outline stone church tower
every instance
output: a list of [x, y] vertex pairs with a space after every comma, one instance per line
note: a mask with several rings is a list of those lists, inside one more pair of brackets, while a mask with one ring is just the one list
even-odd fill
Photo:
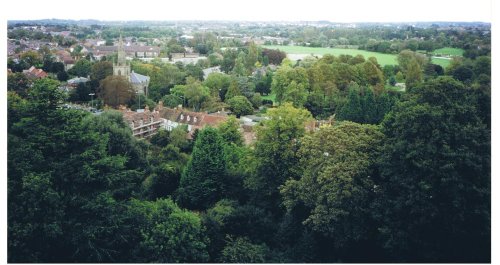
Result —
[[120, 35], [119, 43], [118, 48], [118, 55], [116, 63], [113, 64], [113, 75], [118, 76], [123, 76], [127, 78], [130, 82], [130, 73], [131, 69], [129, 64], [126, 59], [126, 54], [124, 49], [122, 36]]

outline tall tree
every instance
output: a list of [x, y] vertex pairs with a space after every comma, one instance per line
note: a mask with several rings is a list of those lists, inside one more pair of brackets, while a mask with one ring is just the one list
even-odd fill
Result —
[[105, 102], [103, 103], [113, 107], [117, 107], [120, 105], [125, 105], [135, 96], [135, 92], [132, 87], [129, 81], [125, 77], [121, 76], [108, 76], [100, 82], [100, 87], [98, 95]]
[[303, 106], [306, 101], [307, 97], [307, 93], [304, 84], [295, 82], [297, 81], [292, 81], [288, 86], [283, 97], [283, 101], [288, 102], [292, 102], [293, 105], [298, 108], [303, 107]]
[[210, 96], [210, 93], [208, 88], [202, 85], [202, 83], [194, 78], [188, 77], [186, 86], [184, 94], [187, 100], [189, 105], [196, 111], [200, 111], [202, 103], [206, 101]]
[[267, 115], [270, 119], [263, 122], [263, 126], [257, 128], [257, 140], [254, 153], [255, 159], [255, 172], [245, 180], [245, 186], [254, 191], [260, 203], [272, 210], [279, 210], [279, 196], [278, 187], [283, 184], [285, 180], [291, 177], [296, 177], [295, 169], [298, 164], [298, 159], [297, 152], [300, 146], [300, 138], [304, 135], [306, 122], [310, 121], [311, 115], [307, 110], [294, 108], [291, 103], [285, 103], [281, 107], [269, 110]]
[[407, 98], [400, 103], [386, 118], [383, 124], [383, 131], [387, 136], [381, 167], [382, 175], [379, 210], [384, 225], [380, 229], [385, 240], [385, 245], [391, 252], [395, 261], [420, 262], [490, 262], [490, 133], [486, 126], [478, 115], [478, 103], [473, 91], [450, 77], [439, 77], [411, 90]]
[[423, 72], [416, 59], [411, 59], [407, 67], [405, 82], [406, 80], [406, 89], [411, 89], [420, 83], [423, 79]]
[[98, 84], [99, 84], [100, 81], [113, 74], [113, 66], [111, 62], [107, 61], [100, 61], [102, 62], [97, 62], [92, 65], [90, 73], [90, 79]]
[[[130, 141], [120, 141], [118, 154], [114, 153], [116, 148], [110, 139], [120, 139], [108, 130], [100, 130], [86, 121], [96, 119], [104, 119], [104, 116], [98, 118], [85, 112], [61, 108], [63, 96], [58, 87], [58, 82], [50, 79], [37, 80], [30, 92], [26, 105], [12, 104], [11, 107], [22, 106], [17, 111], [18, 115], [9, 128], [8, 182], [9, 210], [9, 247], [8, 260], [13, 262], [113, 262], [117, 257], [124, 242], [122, 237], [115, 238], [122, 220], [117, 215], [120, 202], [131, 197], [134, 187], [138, 187], [142, 173], [133, 165], [141, 155], [133, 156], [134, 152], [129, 143], [135, 141], [127, 125], [122, 122]], [[103, 123], [108, 129], [117, 126], [113, 120], [108, 119]]]
[[[286, 96], [289, 90], [293, 90], [296, 92], [304, 91], [309, 89], [309, 82], [307, 72], [304, 68], [300, 67], [293, 68], [289, 66], [284, 63], [276, 72], [273, 76], [273, 80], [271, 86], [272, 92], [276, 94], [276, 99], [279, 104], [286, 101]], [[301, 96], [297, 97], [302, 104], [305, 100], [303, 96], [304, 93], [293, 93]], [[294, 81], [296, 85], [289, 86], [293, 83], [291, 82]]]
[[72, 68], [68, 70], [68, 73], [79, 77], [87, 77], [91, 74], [92, 68], [92, 62], [86, 59], [79, 59]]
[[349, 120], [355, 122], [359, 122], [359, 123], [363, 122], [363, 117], [364, 115], [361, 103], [359, 92], [356, 88], [351, 88], [349, 91], [349, 95], [348, 95], [346, 103], [342, 106], [338, 113], [338, 118], [341, 120]]
[[[380, 153], [383, 135], [377, 127], [372, 125], [365, 125], [349, 122], [343, 122], [337, 125], [323, 128], [311, 135], [305, 136], [302, 140], [302, 145], [299, 152], [302, 176], [298, 179], [289, 179], [280, 189], [284, 197], [284, 203], [289, 211], [302, 205], [309, 209], [308, 214], [303, 222], [306, 226], [330, 239], [331, 244], [330, 249], [337, 252], [338, 258], [348, 261], [357, 261], [366, 260], [366, 257], [360, 257], [358, 252], [353, 250], [363, 250], [364, 255], [372, 255], [376, 252], [369, 253], [376, 245], [377, 226], [370, 213], [372, 202], [375, 196], [374, 185], [374, 175], [376, 171], [375, 163]], [[367, 241], [371, 246], [367, 247]]]
[[243, 139], [240, 131], [239, 130], [240, 126], [239, 122], [234, 116], [230, 116], [228, 120], [220, 125], [219, 125], [218, 129], [221, 136], [227, 144], [232, 143], [233, 143], [238, 146], [242, 146], [243, 144]]
[[7, 88], [9, 91], [13, 91], [15, 92], [22, 97], [26, 97], [28, 94], [28, 90], [30, 86], [31, 86], [33, 82], [29, 79], [22, 73], [13, 73], [7, 75]]
[[253, 109], [252, 104], [245, 96], [235, 96], [226, 101], [226, 102], [229, 106], [233, 114], [238, 118], [242, 115], [248, 115], [253, 113]]
[[222, 138], [216, 129], [212, 128], [207, 128], [202, 130], [198, 133], [191, 157], [181, 177], [180, 184], [177, 194], [179, 204], [186, 208], [202, 210], [211, 207], [215, 202], [219, 200], [224, 190], [224, 185], [225, 165], [223, 142]]

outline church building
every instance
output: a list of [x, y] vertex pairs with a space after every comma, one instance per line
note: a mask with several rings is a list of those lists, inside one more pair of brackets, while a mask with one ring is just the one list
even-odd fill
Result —
[[118, 54], [117, 61], [113, 65], [113, 75], [118, 76], [122, 76], [126, 78], [131, 84], [133, 88], [137, 93], [141, 94], [148, 95], [148, 86], [150, 81], [150, 77], [138, 74], [131, 70], [130, 63], [126, 59], [126, 54], [124, 49], [122, 36], [120, 36], [118, 48]]

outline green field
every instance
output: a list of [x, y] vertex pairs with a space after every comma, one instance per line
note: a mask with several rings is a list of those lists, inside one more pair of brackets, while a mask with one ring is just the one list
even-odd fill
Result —
[[274, 103], [276, 99], [276, 95], [271, 93], [272, 94], [265, 95], [267, 96], [262, 96], [262, 99], [272, 100]]
[[445, 47], [443, 48], [434, 50], [433, 53], [434, 55], [449, 56], [463, 56], [464, 51], [463, 49], [447, 47]]
[[449, 65], [451, 60], [449, 59], [441, 58], [437, 58], [433, 57], [431, 61], [434, 64], [440, 65], [441, 67], [445, 68]]
[[359, 54], [363, 55], [366, 59], [370, 57], [375, 57], [380, 65], [397, 65], [397, 56], [390, 54], [384, 54], [380, 53], [361, 50], [353, 49], [327, 48], [304, 47], [302, 46], [289, 46], [267, 45], [263, 45], [262, 47], [270, 49], [278, 49], [288, 54], [300, 54], [311, 55], [309, 54], [318, 55], [331, 54], [337, 56], [343, 54], [348, 55], [355, 56]]

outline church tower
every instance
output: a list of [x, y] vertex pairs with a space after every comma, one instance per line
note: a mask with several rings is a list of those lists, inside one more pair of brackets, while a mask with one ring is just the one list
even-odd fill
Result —
[[123, 76], [127, 78], [130, 82], [130, 65], [127, 61], [126, 58], [126, 54], [124, 49], [122, 36], [120, 34], [120, 37], [118, 47], [118, 55], [116, 63], [113, 64], [113, 75], [118, 76]]

